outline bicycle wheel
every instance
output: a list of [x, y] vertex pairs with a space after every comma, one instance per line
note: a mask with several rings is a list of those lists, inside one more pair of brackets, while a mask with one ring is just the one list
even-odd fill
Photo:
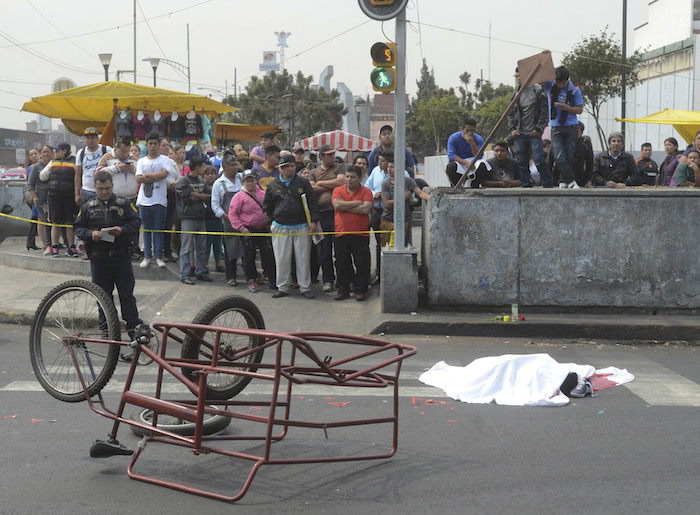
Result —
[[[43, 298], [35, 313], [30, 332], [30, 357], [36, 377], [46, 391], [57, 399], [68, 402], [78, 402], [86, 399], [75, 365], [63, 337], [70, 336], [115, 340], [120, 340], [120, 327], [117, 312], [112, 299], [103, 289], [91, 282], [83, 280], [72, 280], [56, 286]], [[71, 343], [90, 397], [96, 395], [110, 379], [117, 363], [120, 346], [115, 345], [85, 342]]]
[[[226, 296], [218, 299], [205, 306], [194, 318], [192, 323], [222, 327], [264, 329], [264, 321], [261, 313], [254, 303], [240, 296]], [[207, 379], [207, 398], [216, 399], [228, 399], [235, 396], [247, 386], [251, 378], [227, 374], [210, 374]], [[229, 356], [234, 352], [264, 344], [264, 338], [233, 334], [222, 334], [220, 341], [220, 354], [223, 359], [219, 362], [220, 366], [230, 366], [231, 362], [224, 359]], [[184, 339], [182, 347], [181, 358], [191, 359], [211, 360], [213, 349], [213, 338], [205, 339], [207, 345], [201, 345], [199, 341], [188, 335]], [[263, 354], [263, 348], [258, 351], [247, 355], [240, 363], [259, 363]], [[183, 368], [183, 372], [187, 377], [192, 378], [192, 370], [188, 368]], [[243, 370], [254, 371], [257, 369], [247, 367]], [[200, 330], [199, 337], [206, 336]]]
[[[157, 427], [182, 436], [193, 436], [195, 433], [195, 428], [196, 424], [191, 422], [182, 420], [172, 416], [161, 413], [158, 416], [158, 422]], [[212, 415], [204, 413], [203, 422], [203, 435], [210, 435], [219, 432], [229, 426], [232, 418], [221, 415]], [[153, 410], [143, 408], [136, 411], [130, 415], [129, 419], [145, 424], [152, 425], [153, 421]], [[137, 426], [129, 425], [131, 431], [137, 436], [150, 436], [152, 432]]]

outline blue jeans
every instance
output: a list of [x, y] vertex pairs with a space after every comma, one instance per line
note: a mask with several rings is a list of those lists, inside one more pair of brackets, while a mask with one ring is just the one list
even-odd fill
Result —
[[205, 234], [191, 234], [191, 232], [206, 232], [206, 221], [203, 219], [199, 220], [195, 219], [185, 219], [181, 221], [181, 228], [182, 232], [181, 236], [180, 257], [179, 261], [180, 265], [180, 278], [184, 279], [189, 277], [190, 267], [190, 251], [194, 246], [196, 265], [195, 274], [199, 276], [207, 273], [206, 265], [207, 251]]
[[540, 173], [543, 188], [553, 188], [553, 182], [552, 173], [546, 162], [546, 157], [543, 150], [543, 142], [541, 137], [520, 134], [515, 139], [516, 155], [519, 166], [521, 187], [532, 187], [529, 165], [529, 157], [531, 152], [534, 162]]
[[[162, 232], [164, 228], [167, 208], [159, 204], [151, 206], [140, 206], [139, 210], [144, 231], [144, 254], [145, 258], [151, 258], [155, 255], [156, 259], [162, 258], [163, 249], [164, 233]], [[156, 231], [152, 232], [148, 229]]]
[[574, 181], [572, 166], [574, 159], [576, 144], [578, 137], [579, 124], [567, 126], [551, 126], [551, 132], [552, 152], [554, 152], [554, 160], [561, 176], [561, 181], [568, 184]]

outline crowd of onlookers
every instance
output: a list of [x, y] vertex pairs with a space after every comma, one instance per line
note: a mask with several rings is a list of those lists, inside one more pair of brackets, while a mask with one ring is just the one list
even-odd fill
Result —
[[[66, 256], [90, 259], [90, 245], [84, 250], [76, 239], [73, 225], [79, 210], [92, 209], [91, 224], [104, 215], [103, 229], [113, 230], [124, 241], [121, 232], [107, 225], [107, 218], [122, 219], [105, 208], [124, 214], [122, 204], [111, 204], [105, 188], [102, 200], [96, 188], [95, 177], [109, 178], [111, 194], [137, 213], [140, 231], [129, 232], [127, 253], [145, 269], [153, 265], [162, 268], [169, 262], [178, 262], [180, 280], [186, 285], [213, 281], [212, 272], [223, 273], [228, 286], [238, 285], [240, 267], [248, 289], [255, 293], [264, 282], [277, 298], [289, 295], [296, 286], [304, 297], [312, 298], [311, 283], [320, 282], [324, 292], [337, 291], [336, 300], [346, 299], [353, 289], [356, 300], [365, 300], [368, 288], [380, 282], [381, 248], [391, 243], [394, 226], [394, 128], [386, 124], [379, 130], [379, 144], [367, 155], [359, 153], [348, 164], [328, 145], [309, 152], [303, 148], [280, 149], [272, 132], [261, 133], [259, 144], [247, 152], [240, 147], [202, 155], [195, 143], [180, 147], [152, 131], [136, 145], [128, 137], [117, 138], [114, 147], [99, 144], [98, 130], [89, 127], [84, 134], [85, 146], [73, 154], [67, 143], [28, 152], [28, 192], [33, 202], [33, 218], [42, 224], [33, 224], [26, 248], [34, 250], [37, 232], [45, 255], [59, 258], [63, 247]], [[643, 185], [679, 187], [700, 186], [700, 131], [686, 152], [681, 152], [674, 137], [665, 139], [666, 157], [659, 166], [651, 157], [651, 144], [643, 143], [638, 160], [624, 150], [624, 135], [615, 131], [608, 136], [609, 149], [595, 155], [577, 115], [582, 111], [581, 94], [564, 67], [558, 67], [554, 80], [515, 91], [515, 106], [509, 114], [508, 140], [494, 142], [492, 159], [473, 159], [484, 143], [473, 118], [464, 117], [459, 131], [451, 135], [447, 143], [449, 163], [446, 172], [451, 182], [472, 188], [555, 187], [571, 189], [598, 187], [620, 188]], [[411, 245], [411, 214], [414, 206], [429, 198], [422, 190], [426, 183], [414, 175], [414, 158], [405, 147], [404, 191], [406, 242]], [[370, 229], [376, 240], [373, 278], [371, 274]], [[96, 236], [104, 252], [115, 252]], [[541, 137], [549, 126], [551, 141]], [[259, 254], [262, 271], [255, 268]]]
[[[93, 127], [84, 131], [85, 145], [73, 157], [71, 147], [64, 143], [30, 152], [28, 189], [32, 199], [34, 218], [42, 224], [34, 224], [26, 248], [34, 250], [37, 232], [45, 255], [59, 258], [64, 248], [66, 256], [89, 258], [91, 243], [86, 250], [76, 239], [73, 224], [81, 209], [92, 209], [92, 224], [98, 211], [96, 177], [109, 177], [113, 195], [137, 211], [141, 230], [129, 236], [128, 254], [141, 268], [166, 267], [167, 261], [178, 262], [181, 283], [210, 282], [214, 271], [223, 273], [229, 287], [239, 284], [239, 264], [248, 289], [255, 293], [263, 281], [277, 298], [287, 295], [297, 286], [302, 296], [312, 298], [311, 283], [320, 282], [324, 292], [337, 291], [336, 300], [343, 300], [353, 293], [356, 300], [365, 300], [368, 289], [379, 282], [381, 254], [378, 249], [389, 243], [393, 227], [394, 166], [393, 129], [387, 125], [380, 130], [380, 145], [368, 155], [358, 152], [351, 165], [336, 155], [336, 150], [328, 145], [307, 153], [303, 148], [279, 149], [272, 133], [262, 133], [260, 143], [248, 153], [239, 146], [213, 155], [196, 155], [187, 160], [186, 149], [152, 133], [145, 136], [145, 151], [127, 138], [118, 138], [114, 147], [98, 144], [99, 133]], [[413, 177], [413, 157], [407, 152], [405, 211], [409, 228], [411, 211], [419, 200], [428, 198]], [[375, 275], [371, 278], [370, 229], [376, 231]], [[262, 270], [255, 268], [259, 253]]]
[[[652, 145], [648, 143], [641, 144], [641, 156], [637, 159], [624, 150], [624, 134], [613, 131], [607, 138], [608, 148], [595, 156], [590, 138], [584, 135], [585, 126], [577, 120], [583, 109], [583, 101], [580, 89], [571, 81], [567, 68], [561, 66], [555, 70], [555, 79], [523, 88], [517, 67], [515, 76], [520, 88], [512, 94], [514, 105], [508, 116], [508, 138], [493, 145], [494, 157], [487, 160], [473, 160], [485, 141], [477, 132], [477, 122], [471, 117], [463, 118], [459, 131], [451, 135], [447, 143], [449, 163], [446, 172], [452, 183], [470, 187], [530, 187], [534, 186], [567, 188], [571, 189], [596, 187], [623, 188], [629, 186], [695, 186], [698, 168], [697, 159], [700, 142], [700, 131], [691, 146], [683, 152], [679, 150], [677, 140], [671, 136], [664, 141], [666, 157], [659, 166], [652, 158]], [[543, 134], [549, 126], [550, 139], [543, 139]]]

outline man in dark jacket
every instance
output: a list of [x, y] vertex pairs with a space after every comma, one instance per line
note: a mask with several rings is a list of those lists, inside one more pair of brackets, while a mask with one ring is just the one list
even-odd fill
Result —
[[608, 139], [610, 150], [602, 152], [595, 156], [592, 177], [592, 184], [595, 186], [603, 186], [613, 188], [623, 188], [627, 186], [634, 186], [642, 184], [638, 168], [632, 155], [623, 151], [624, 141], [624, 136], [619, 132], [612, 132]]
[[302, 296], [310, 299], [315, 297], [310, 290], [311, 279], [310, 266], [311, 240], [308, 234], [318, 232], [319, 213], [317, 198], [309, 181], [295, 173], [295, 161], [293, 155], [285, 155], [280, 160], [280, 176], [273, 179], [268, 185], [263, 203], [263, 210], [273, 236], [272, 242], [276, 265], [276, 276], [278, 291], [273, 294], [273, 298], [280, 298], [288, 295], [292, 287], [291, 276], [292, 257], [294, 256], [296, 264], [296, 275]]
[[204, 160], [200, 157], [194, 156], [189, 162], [190, 172], [178, 181], [175, 188], [177, 209], [177, 216], [181, 221], [180, 278], [182, 283], [190, 285], [195, 284], [190, 278], [190, 252], [194, 247], [196, 258], [195, 274], [200, 281], [210, 282], [214, 279], [207, 273], [206, 264], [207, 259], [206, 234], [193, 234], [206, 232], [206, 204], [210, 201], [211, 189], [206, 185], [201, 177], [205, 168]]
[[[547, 164], [545, 154], [543, 150], [542, 133], [549, 123], [548, 100], [545, 90], [540, 84], [534, 84], [523, 91], [515, 105], [509, 114], [509, 131], [515, 142], [516, 153], [520, 174], [520, 182], [522, 187], [531, 187], [529, 161], [531, 155], [538, 170], [542, 181], [542, 186], [546, 188], [553, 188], [553, 182], [551, 169]], [[515, 74], [517, 84], [522, 86], [518, 67]], [[518, 94], [517, 90], [511, 95], [511, 100]]]
[[127, 332], [133, 339], [133, 329], [142, 322], [139, 317], [133, 290], [135, 283], [129, 251], [131, 237], [139, 231], [141, 220], [134, 205], [123, 199], [118, 198], [113, 192], [113, 183], [111, 175], [105, 171], [95, 173], [94, 182], [96, 196], [83, 204], [74, 224], [75, 234], [84, 242], [91, 264], [92, 281], [103, 289], [111, 296], [115, 286], [118, 292], [122, 317], [126, 323]]

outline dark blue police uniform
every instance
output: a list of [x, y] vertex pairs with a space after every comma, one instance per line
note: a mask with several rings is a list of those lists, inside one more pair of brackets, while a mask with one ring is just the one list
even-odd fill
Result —
[[[74, 226], [76, 236], [85, 242], [86, 250], [91, 262], [92, 281], [101, 287], [111, 296], [116, 285], [121, 307], [121, 314], [126, 323], [126, 329], [130, 336], [135, 327], [143, 322], [139, 317], [133, 290], [135, 282], [129, 251], [130, 238], [139, 231], [141, 220], [135, 207], [124, 199], [118, 199], [114, 193], [107, 203], [95, 197], [84, 203], [75, 221]], [[92, 240], [92, 231], [116, 226], [120, 226], [122, 230], [121, 234], [115, 238], [114, 242], [96, 241]]]

